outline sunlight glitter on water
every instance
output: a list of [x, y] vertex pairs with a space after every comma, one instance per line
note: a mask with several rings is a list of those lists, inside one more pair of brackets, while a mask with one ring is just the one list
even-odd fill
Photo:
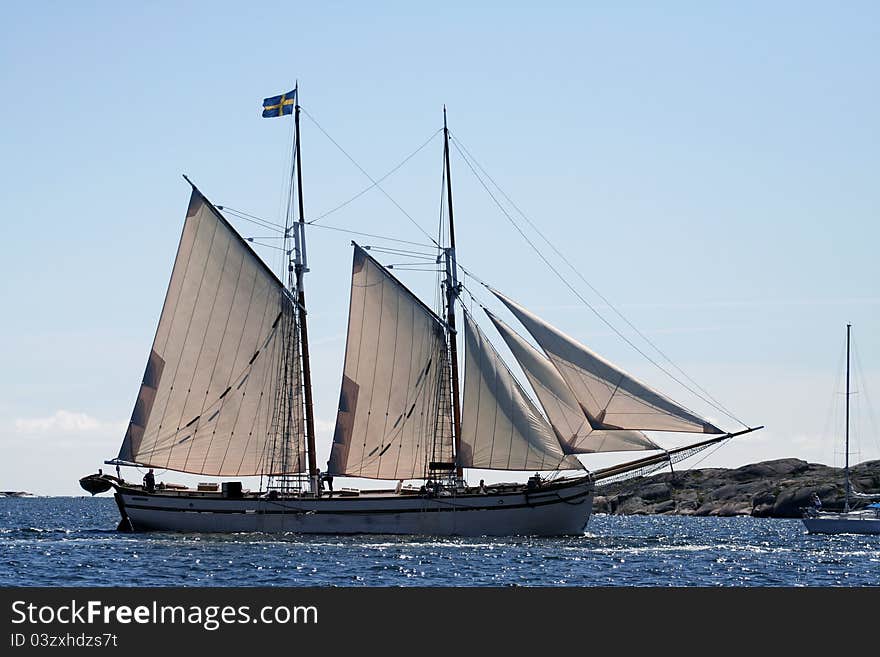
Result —
[[880, 537], [848, 536], [823, 537], [806, 534], [799, 521], [740, 518], [697, 518], [661, 516], [603, 516], [592, 519], [589, 534], [560, 538], [516, 537], [497, 539], [373, 536], [342, 537], [259, 534], [124, 534], [114, 531], [117, 510], [110, 498], [48, 498], [0, 501], [0, 584], [19, 586], [109, 585], [192, 586], [627, 586], [878, 586], [877, 565], [880, 560]]

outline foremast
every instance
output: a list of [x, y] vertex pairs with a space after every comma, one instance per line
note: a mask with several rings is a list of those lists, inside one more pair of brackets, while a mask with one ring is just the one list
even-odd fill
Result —
[[444, 124], [443, 128], [444, 138], [444, 157], [449, 227], [449, 246], [444, 249], [446, 276], [444, 281], [451, 377], [454, 446], [456, 474], [457, 479], [463, 478], [463, 468], [461, 458], [461, 427], [460, 388], [458, 363], [455, 303], [460, 291], [457, 276], [452, 188], [449, 146], [449, 135], [445, 104], [443, 110]]
[[294, 258], [288, 265], [289, 284], [292, 292], [297, 301], [299, 338], [301, 351], [302, 384], [304, 400], [306, 449], [308, 464], [308, 472], [311, 492], [317, 495], [319, 491], [318, 471], [316, 462], [313, 397], [311, 379], [304, 277], [308, 271], [306, 249], [302, 173], [300, 125], [300, 111], [298, 82], [295, 89], [294, 126], [294, 137], [295, 151], [292, 165], [296, 172], [296, 193], [298, 205], [298, 217], [294, 225], [290, 225], [289, 211], [285, 234], [287, 238], [293, 232], [294, 245], [293, 252]]

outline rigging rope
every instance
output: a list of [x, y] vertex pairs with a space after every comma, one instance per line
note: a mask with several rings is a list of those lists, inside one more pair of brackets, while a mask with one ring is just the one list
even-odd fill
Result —
[[285, 226], [239, 210], [228, 207], [230, 206], [216, 205], [218, 210], [232, 213], [240, 218], [271, 230], [275, 230], [283, 235], [285, 231]]
[[378, 252], [398, 256], [410, 257], [433, 261], [435, 262], [437, 258], [436, 254], [429, 254], [422, 252], [395, 248], [369, 245], [363, 248], [372, 252]]
[[383, 265], [386, 269], [399, 269], [405, 271], [442, 271], [442, 268], [438, 267], [426, 267], [423, 263], [413, 262], [392, 262], [391, 264]]
[[396, 166], [372, 184], [368, 186], [347, 200], [328, 211], [309, 221], [308, 224], [313, 224], [321, 220], [327, 216], [341, 209], [375, 187], [393, 174], [403, 166], [413, 157], [426, 147], [443, 129], [439, 129], [434, 133], [420, 146], [403, 160]]
[[674, 454], [667, 459], [659, 462], [646, 465], [642, 467], [624, 472], [597, 480], [596, 486], [601, 487], [638, 477], [645, 476], [660, 469], [664, 468], [671, 464], [675, 464], [712, 447], [716, 447], [712, 451], [706, 454], [698, 461], [687, 469], [691, 470], [696, 465], [700, 463], [710, 456], [722, 446], [729, 441], [726, 440], [713, 445], [702, 445]]
[[440, 244], [426, 231], [414, 219], [395, 199], [379, 185], [379, 182], [374, 179], [367, 173], [365, 169], [358, 164], [351, 155], [350, 155], [328, 134], [318, 122], [306, 109], [301, 107], [302, 111], [315, 125], [352, 163], [357, 168], [373, 183], [373, 186], [380, 190], [408, 219], [411, 223], [439, 248]]
[[422, 247], [430, 247], [431, 245], [419, 242], [388, 237], [383, 235], [369, 233], [357, 231], [345, 228], [330, 226], [322, 224], [319, 225], [306, 223], [306, 226], [312, 228], [316, 228], [332, 230], [346, 233], [356, 235], [374, 238], [404, 244], [412, 245]]
[[[699, 386], [694, 382], [694, 386], [702, 390], [703, 395], [696, 391], [647, 354], [610, 322], [591, 304], [580, 293], [547, 258], [522, 229], [501, 204], [472, 164], [471, 160], [459, 146], [459, 141], [454, 139], [453, 144], [469, 168], [502, 213], [532, 249], [545, 264], [594, 315], [643, 357], [689, 392], [728, 417], [748, 428], [748, 425], [730, 412]], [[654, 347], [665, 359], [669, 360], [658, 348]], [[636, 330], [639, 335], [653, 346], [641, 333]], [[540, 232], [535, 229], [544, 240], [550, 243]], [[571, 268], [572, 266], [564, 257], [560, 256]], [[684, 376], [693, 383], [691, 379], [685, 374]], [[677, 370], [682, 370], [672, 363]], [[599, 296], [608, 303], [603, 296]], [[559, 253], [551, 244], [552, 248]], [[615, 308], [609, 303], [610, 307]]]
[[281, 251], [289, 251], [285, 248], [274, 245], [262, 243], [255, 240], [260, 238], [245, 238], [248, 242], [259, 246], [276, 250]]
[[[726, 408], [705, 389], [685, 372], [651, 340], [645, 335], [604, 296], [598, 289], [593, 286], [571, 262], [544, 234], [514, 202], [470, 153], [462, 143], [461, 148], [467, 154], [480, 170], [514, 209], [543, 240], [554, 252], [575, 274], [595, 294], [631, 329], [662, 357], [666, 361], [716, 405], [717, 408], [739, 423], [748, 426], [729, 412]], [[456, 139], [456, 148], [458, 148], [458, 143]]]
[[[837, 424], [837, 421], [841, 419], [841, 410], [838, 401], [843, 393], [837, 392], [841, 389], [845, 371], [844, 364], [846, 355], [845, 342], [842, 342], [838, 354], [837, 364], [833, 371], [836, 372], [830, 396], [825, 419], [822, 431], [820, 435], [824, 438], [831, 436], [832, 424]], [[832, 437], [831, 449], [832, 455], [832, 462], [837, 464], [837, 451], [836, 446], [840, 444]]]
[[[876, 449], [880, 450], [880, 441], [875, 413], [867, 387], [867, 379], [865, 378], [858, 346], [855, 341], [852, 341], [852, 355], [854, 375], [856, 386], [861, 393], [856, 399], [860, 402], [863, 399], [867, 408], [867, 413], [869, 432], [873, 440], [873, 444]], [[856, 435], [857, 440], [861, 440], [861, 431], [858, 423], [854, 423], [857, 428]]]
[[[310, 228], [317, 228], [342, 232], [350, 234], [378, 239], [425, 248], [429, 248], [433, 245], [413, 241], [390, 237], [378, 234], [368, 233], [335, 226], [330, 226], [323, 224], [314, 224], [306, 222], [306, 226]], [[283, 237], [284, 227], [251, 214], [226, 206], [216, 206], [221, 210], [230, 213], [239, 218], [261, 226], [268, 229], [276, 229], [279, 235]]]

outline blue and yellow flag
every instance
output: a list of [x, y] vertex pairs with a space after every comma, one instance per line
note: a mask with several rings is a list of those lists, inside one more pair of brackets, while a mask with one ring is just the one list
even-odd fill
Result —
[[269, 118], [292, 114], [296, 100], [296, 89], [283, 94], [264, 99], [262, 117]]

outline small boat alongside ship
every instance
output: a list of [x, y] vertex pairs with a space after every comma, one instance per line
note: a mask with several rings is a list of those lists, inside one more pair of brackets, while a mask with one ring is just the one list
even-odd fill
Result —
[[[81, 478], [80, 485], [93, 495], [113, 489], [124, 531], [355, 533], [486, 536], [581, 534], [590, 520], [595, 482], [663, 466], [756, 428], [728, 432], [636, 379], [491, 286], [486, 292], [524, 326], [537, 348], [490, 310], [483, 308], [525, 375], [537, 401], [517, 379], [459, 297], [463, 290], [456, 254], [448, 132], [444, 108], [443, 184], [447, 238], [435, 246], [440, 292], [437, 309], [427, 305], [362, 246], [354, 242], [346, 348], [336, 423], [326, 475], [400, 482], [392, 489], [324, 491], [316, 454], [305, 286], [307, 266], [300, 146], [300, 108], [297, 89], [264, 101], [264, 118], [294, 114], [293, 171], [283, 242], [290, 263], [279, 278], [193, 182], [176, 260], [135, 406], [117, 457], [104, 462], [117, 468], [117, 477], [101, 472]], [[121, 467], [153, 468], [227, 479], [193, 488], [126, 482]], [[653, 451], [650, 456], [589, 473], [578, 459], [579, 453]], [[468, 484], [464, 469], [534, 473], [526, 483]], [[676, 449], [663, 450], [645, 431], [701, 433], [704, 439]], [[260, 490], [245, 490], [240, 478], [260, 476]], [[463, 344], [464, 377], [459, 377], [459, 342]]]

